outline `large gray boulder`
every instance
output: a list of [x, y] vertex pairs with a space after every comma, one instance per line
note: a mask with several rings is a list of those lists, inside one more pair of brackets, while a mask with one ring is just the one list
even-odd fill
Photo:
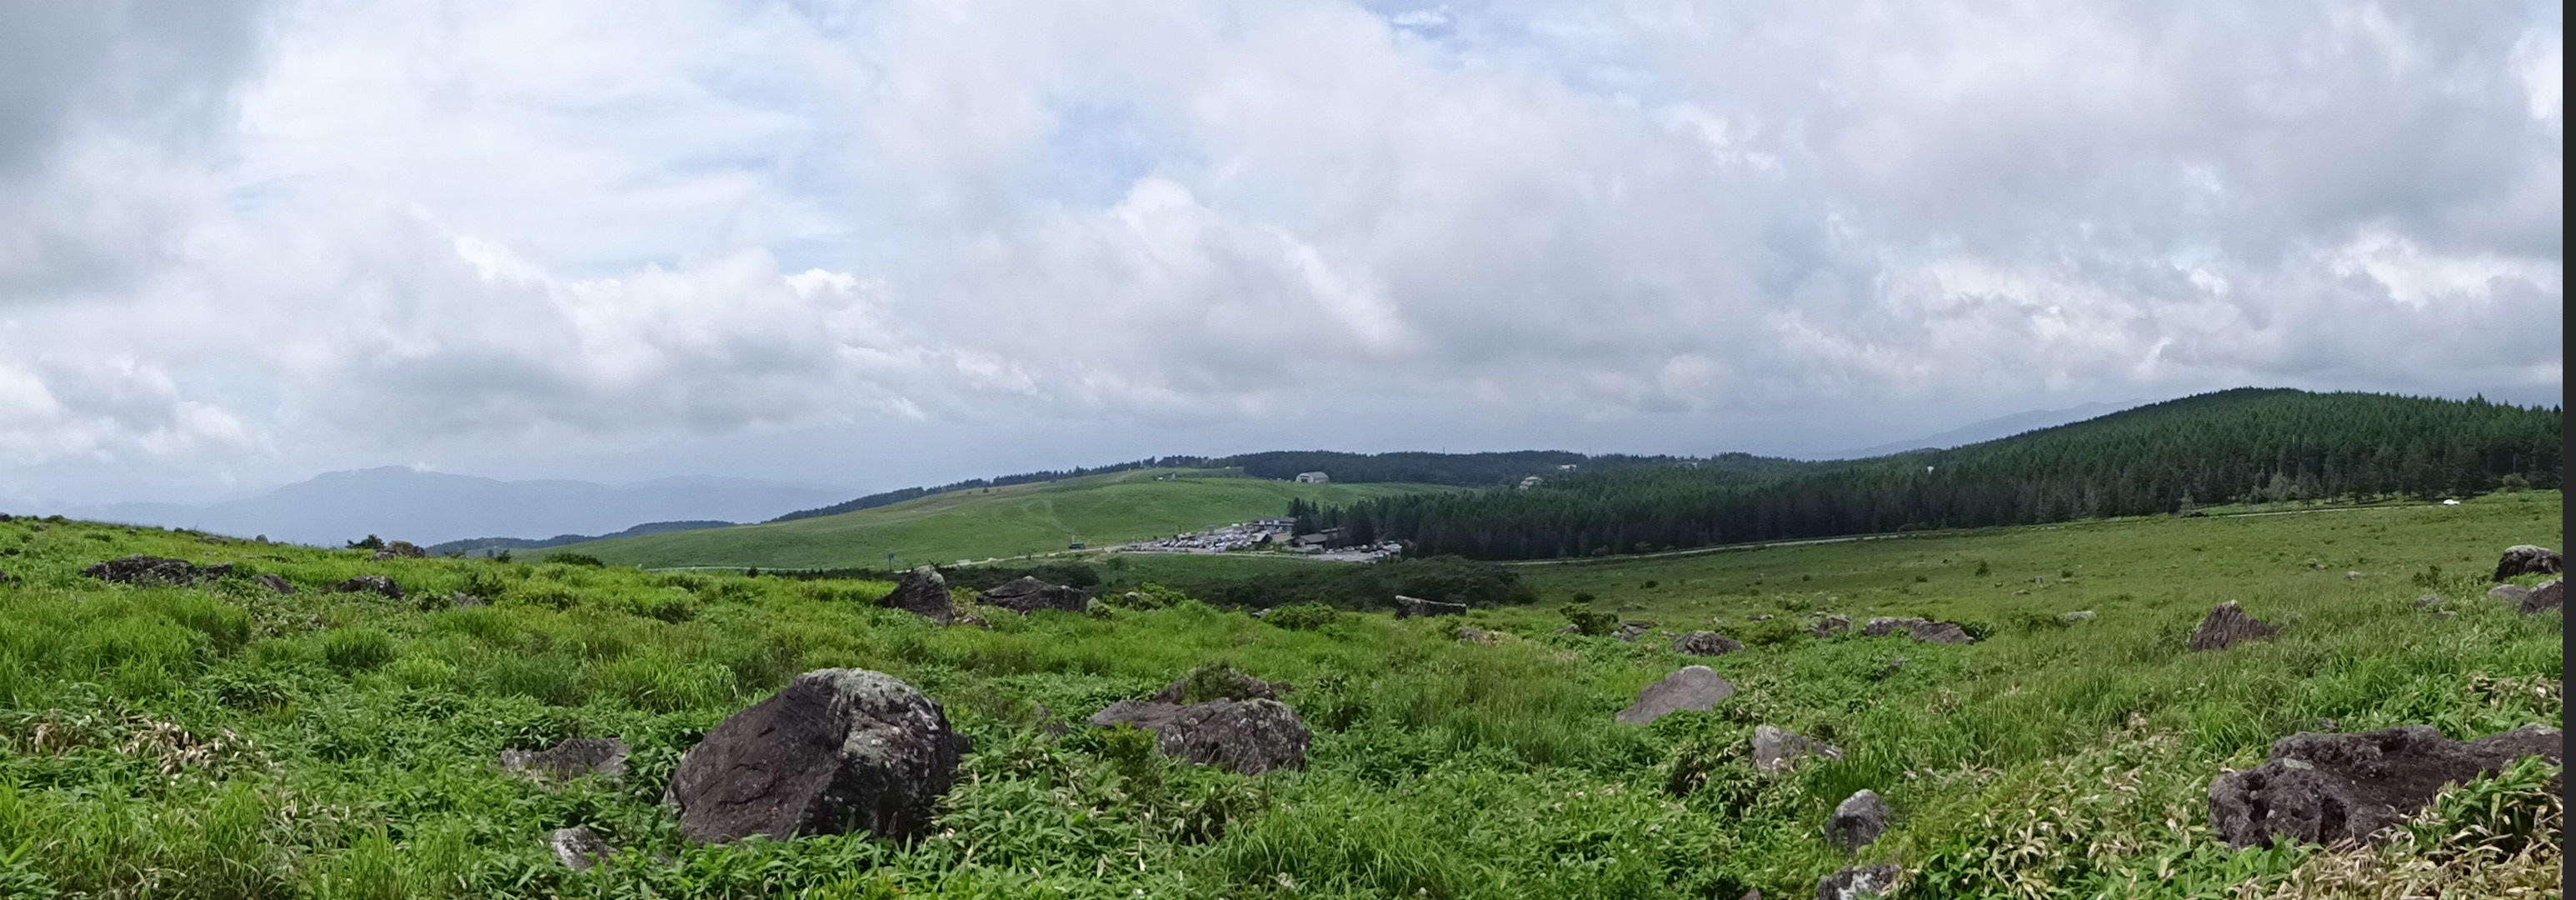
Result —
[[2519, 605], [2525, 601], [2533, 593], [2533, 588], [2512, 584], [2499, 584], [2489, 589], [2486, 596], [2491, 599]]
[[1856, 852], [1861, 847], [1873, 842], [1885, 832], [1891, 815], [1888, 805], [1873, 791], [1863, 788], [1838, 804], [1825, 827], [1826, 841], [1849, 853]]
[[2564, 561], [2558, 552], [2534, 545], [2516, 545], [2503, 552], [2492, 579], [2498, 582], [2522, 574], [2561, 574]]
[[1887, 891], [1895, 885], [1901, 870], [1892, 863], [1872, 866], [1844, 868], [1820, 879], [1816, 894], [1817, 900], [1871, 900], [1885, 896]]
[[1840, 759], [1844, 752], [1839, 748], [1775, 726], [1764, 724], [1756, 727], [1751, 741], [1752, 763], [1756, 771], [1768, 774], [1779, 774], [1792, 770], [1799, 761], [1810, 756], [1828, 759]]
[[2279, 632], [2279, 626], [2256, 619], [2245, 613], [2236, 602], [2230, 601], [2213, 608], [2191, 634], [2188, 645], [2194, 650], [2222, 650], [2244, 641], [2269, 639]]
[[1745, 644], [1716, 632], [1703, 630], [1690, 632], [1676, 637], [1674, 643], [1675, 651], [1686, 655], [1697, 656], [1717, 656], [1744, 650]]
[[911, 570], [900, 577], [894, 590], [878, 600], [876, 606], [907, 611], [941, 623], [947, 623], [955, 619], [956, 610], [944, 576], [931, 566], [924, 565]]
[[189, 586], [229, 574], [234, 568], [233, 564], [197, 565], [179, 559], [141, 555], [133, 555], [92, 564], [81, 571], [83, 575], [109, 582], [149, 586]]
[[2563, 579], [2552, 579], [2533, 588], [2519, 603], [2518, 609], [2522, 614], [2529, 615], [2548, 610], [2561, 608], [2563, 601]]
[[503, 769], [517, 775], [542, 780], [566, 780], [586, 775], [613, 777], [624, 775], [629, 749], [624, 742], [611, 738], [571, 738], [543, 750], [503, 750], [499, 755], [499, 763]]
[[1092, 726], [1132, 725], [1155, 733], [1157, 750], [1167, 756], [1220, 767], [1240, 774], [1256, 774], [1275, 769], [1302, 767], [1310, 739], [1309, 731], [1291, 708], [1273, 699], [1219, 700], [1185, 705], [1153, 701], [1119, 701], [1085, 720]]
[[1088, 610], [1090, 598], [1086, 592], [1067, 586], [1054, 584], [1029, 576], [1024, 576], [982, 592], [977, 599], [982, 604], [1008, 609], [1025, 614], [1043, 609], [1079, 613]]
[[1919, 642], [1954, 644], [1972, 643], [1975, 639], [1965, 631], [1963, 626], [1958, 623], [1945, 621], [1925, 622], [1913, 627], [1910, 632], [1912, 639]]
[[1436, 601], [1402, 595], [1394, 595], [1395, 618], [1434, 616], [1465, 615], [1470, 608], [1464, 604]]
[[1615, 721], [1621, 724], [1644, 726], [1672, 712], [1709, 710], [1719, 701], [1731, 696], [1737, 688], [1706, 666], [1692, 664], [1641, 690], [1638, 701], [1614, 715]]
[[695, 841], [721, 844], [756, 834], [783, 840], [797, 835], [863, 831], [889, 839], [914, 835], [928, 825], [935, 803], [952, 786], [967, 739], [951, 730], [941, 705], [902, 681], [880, 672], [846, 668], [817, 670], [799, 675], [777, 694], [722, 721], [682, 757], [670, 780], [669, 798], [678, 808], [682, 836]]
[[2410, 725], [2359, 733], [2297, 733], [2274, 742], [2266, 763], [2248, 771], [2223, 773], [2212, 781], [2207, 792], [2212, 831], [2233, 847], [2270, 846], [2277, 839], [2319, 843], [2367, 840], [2426, 806], [2443, 787], [2495, 772], [2528, 755], [2561, 760], [2563, 738], [2557, 729], [2534, 725], [2471, 741], [2452, 741], [2430, 726]]

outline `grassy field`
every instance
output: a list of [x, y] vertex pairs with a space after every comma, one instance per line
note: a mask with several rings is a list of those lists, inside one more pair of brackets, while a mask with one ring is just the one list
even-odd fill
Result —
[[1132, 541], [1284, 514], [1292, 497], [1336, 505], [1386, 495], [1444, 490], [1436, 486], [1393, 484], [1302, 484], [1198, 470], [1149, 469], [987, 489], [954, 491], [888, 506], [817, 518], [589, 542], [541, 551], [590, 554], [612, 563], [651, 567], [736, 566], [771, 568], [885, 567], [890, 553], [901, 566], [1057, 552], [1078, 540], [1095, 546]]
[[[1453, 640], [1455, 622], [1346, 613], [1305, 631], [1198, 604], [1024, 617], [988, 610], [993, 628], [945, 627], [870, 605], [886, 584], [444, 559], [371, 561], [363, 555], [77, 523], [0, 522], [0, 688], [0, 897], [442, 897], [1709, 898], [1812, 896], [1816, 878], [1854, 861], [1903, 864], [1907, 897], [2559, 897], [2561, 802], [2544, 788], [2557, 767], [2526, 766], [2458, 789], [2385, 847], [2230, 851], [2208, 834], [2202, 791], [2221, 767], [2253, 765], [2273, 739], [2332, 719], [2342, 730], [2428, 722], [2459, 738], [2562, 718], [2560, 614], [2525, 617], [2482, 597], [2496, 552], [2513, 543], [2559, 544], [2562, 497], [2554, 492], [2480, 497], [2462, 505], [2226, 519], [2139, 519], [1834, 545], [1524, 568], [1548, 601], [1468, 617], [1510, 636], [1490, 646]], [[940, 700], [975, 745], [929, 836], [906, 845], [841, 835], [699, 847], [682, 841], [659, 795], [677, 757], [708, 728], [806, 669], [855, 665], [893, 673]], [[1166, 761], [1092, 728], [1050, 738], [1040, 707], [1073, 721], [1214, 660], [1296, 685], [1285, 697], [1316, 733], [1306, 769], [1246, 777]], [[575, 736], [619, 736], [636, 747], [629, 775], [544, 789], [503, 774], [495, 754]], [[1752, 646], [1721, 658], [1685, 659], [1660, 634], [1636, 641], [1554, 634], [1558, 603], [1579, 593], [1670, 629], [1713, 627]], [[1975, 645], [1807, 636], [1792, 625], [1806, 611], [1951, 616], [1993, 631]], [[1691, 661], [1710, 664], [1742, 689], [1717, 708], [1631, 729], [1610, 721], [1640, 687]], [[86, 563], [135, 552], [241, 564], [242, 572], [194, 589], [112, 586], [76, 574]], [[1820, 840], [1834, 803], [1864, 786], [1885, 795], [1898, 817], [1889, 835], [1849, 859]], [[1764, 722], [1828, 739], [1849, 753], [1774, 779], [1751, 771], [1744, 742]], [[2193, 620], [2222, 599], [2287, 627], [2278, 639], [2208, 654], [2182, 649]], [[622, 851], [608, 867], [573, 875], [548, 858], [544, 834], [589, 825]], [[405, 602], [321, 589], [362, 572], [388, 574], [411, 590]], [[273, 596], [250, 574], [279, 573], [302, 590]], [[473, 591], [491, 604], [451, 608], [448, 592]], [[2414, 606], [2428, 592], [2455, 615], [2439, 618]], [[2055, 614], [2079, 608], [2099, 616], [2067, 627]]]

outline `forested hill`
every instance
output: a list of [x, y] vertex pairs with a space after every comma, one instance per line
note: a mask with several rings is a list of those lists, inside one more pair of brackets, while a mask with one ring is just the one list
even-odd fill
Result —
[[[1520, 451], [1465, 453], [1397, 452], [1372, 454], [1326, 451], [1269, 451], [1220, 457], [1168, 456], [1114, 464], [966, 480], [933, 487], [913, 487], [878, 493], [826, 506], [788, 513], [770, 521], [783, 522], [881, 507], [946, 492], [1042, 482], [1149, 468], [1240, 469], [1248, 476], [1285, 480], [1305, 472], [1322, 471], [1337, 483], [1422, 484], [1467, 487], [1506, 486], [1532, 474], [1674, 464], [1682, 460], [1666, 456], [1593, 455], [1564, 451]], [[1796, 465], [1791, 460], [1728, 454], [1693, 463], [1749, 472]]]
[[2562, 409], [2372, 394], [2240, 389], [2184, 398], [1980, 444], [1867, 459], [1743, 467], [1676, 463], [1569, 473], [1533, 489], [1386, 498], [1313, 514], [1317, 526], [1346, 525], [1356, 540], [1401, 539], [1416, 553], [1511, 559], [1637, 552], [1764, 540], [2047, 522], [2083, 517], [2173, 512], [2186, 502], [2351, 498], [2401, 494], [2425, 497], [2517, 487], [2556, 488], [2560, 485]]

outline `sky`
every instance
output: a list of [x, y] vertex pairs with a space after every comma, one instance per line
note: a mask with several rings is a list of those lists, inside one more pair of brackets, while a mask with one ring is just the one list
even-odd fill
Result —
[[867, 489], [1169, 454], [1288, 449], [1811, 453], [1882, 444], [2008, 413], [2256, 385], [2560, 403], [2563, 373], [2563, 23], [2554, 3], [2150, 2], [1111, 2], [304, 2], [0, 2], [0, 499], [194, 502], [344, 469], [395, 463], [476, 475], [628, 481], [677, 474], [745, 475]]

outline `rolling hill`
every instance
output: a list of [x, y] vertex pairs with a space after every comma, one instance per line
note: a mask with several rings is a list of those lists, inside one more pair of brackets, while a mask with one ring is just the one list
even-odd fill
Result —
[[1163, 468], [1120, 471], [1045, 482], [954, 490], [899, 503], [838, 514], [724, 528], [649, 535], [564, 545], [554, 550], [591, 555], [613, 564], [637, 564], [649, 567], [736, 566], [771, 568], [884, 567], [890, 553], [897, 564], [939, 563], [1060, 551], [1075, 541], [1106, 545], [1284, 514], [1292, 497], [1330, 506], [1445, 489], [1437, 486], [1394, 483], [1312, 485], [1248, 477], [1217, 470]]

